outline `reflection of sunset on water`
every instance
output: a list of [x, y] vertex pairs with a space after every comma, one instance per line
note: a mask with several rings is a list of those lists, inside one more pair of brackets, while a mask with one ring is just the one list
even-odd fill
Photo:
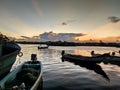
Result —
[[112, 42], [120, 41], [120, 36], [119, 38], [120, 32], [120, 16], [119, 18], [120, 13], [119, 11], [120, 7], [119, 2], [120, 4], [120, 0], [73, 0], [23, 0], [2, 0], [0, 3], [0, 9], [1, 13], [0, 18], [0, 29], [1, 33], [5, 34], [5, 35], [13, 37], [20, 38], [20, 36], [28, 36], [26, 37], [38, 36], [43, 33], [46, 32], [52, 31], [58, 34], [61, 33], [81, 33], [80, 37], [76, 37], [75, 40], [80, 41], [86, 41], [93, 40], [97, 41], [101, 40], [107, 42], [109, 41]]
[[90, 52], [85, 50], [79, 50], [75, 49], [74, 51], [73, 49], [73, 53], [77, 55], [82, 55], [87, 56], [91, 56]]
[[120, 54], [118, 52], [117, 48], [109, 47], [101, 47], [103, 48], [99, 47], [94, 47], [90, 46], [89, 48], [89, 46], [85, 47], [86, 46], [82, 46], [78, 47], [74, 48], [76, 49], [71, 49], [74, 51], [70, 52], [73, 54], [87, 56], [91, 56], [91, 51], [94, 51], [96, 55], [97, 54], [101, 54], [108, 53], [112, 54], [112, 52], [116, 52], [115, 53], [116, 56], [120, 56]]

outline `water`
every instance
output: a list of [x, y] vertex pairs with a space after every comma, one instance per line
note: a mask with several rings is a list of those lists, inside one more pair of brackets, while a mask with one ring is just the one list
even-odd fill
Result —
[[[61, 59], [61, 51], [64, 50], [68, 53], [79, 54], [83, 55], [90, 56], [90, 51], [94, 49], [95, 53], [101, 53], [116, 51], [120, 50], [119, 48], [109, 47], [86, 47], [82, 46], [74, 47], [66, 47], [54, 46], [50, 46], [49, 49], [45, 49], [39, 50], [37, 48], [38, 45], [26, 45], [20, 44], [22, 51], [24, 55], [20, 59], [18, 56], [17, 59], [13, 67], [13, 69], [21, 63], [30, 59], [31, 54], [33, 53], [37, 54], [37, 59], [41, 61], [42, 61], [43, 67], [43, 90], [107, 90], [105, 89], [114, 90], [120, 90], [120, 69], [119, 65], [107, 64], [102, 63], [93, 65], [80, 64], [76, 63], [66, 62], [68, 61], [62, 62]], [[118, 55], [117, 52], [116, 54]]]

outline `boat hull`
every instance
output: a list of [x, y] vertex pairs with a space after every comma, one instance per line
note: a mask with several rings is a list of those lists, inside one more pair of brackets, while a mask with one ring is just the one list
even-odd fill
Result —
[[104, 63], [113, 63], [120, 64], [120, 57], [118, 56], [110, 56], [103, 60]]
[[97, 57], [91, 57], [78, 55], [65, 54], [62, 56], [62, 60], [72, 61], [73, 63], [73, 61], [77, 62], [86, 63], [99, 63], [103, 61], [104, 59], [104, 57], [99, 57], [101, 56]]
[[0, 56], [0, 79], [2, 79], [6, 74], [10, 72], [10, 70], [16, 59], [18, 52], [19, 54], [20, 48], [18, 45], [14, 44], [5, 44], [7, 45], [3, 45], [2, 50], [2, 56]]
[[38, 45], [38, 49], [48, 49], [48, 47], [39, 47]]
[[[21, 73], [20, 72], [24, 69], [25, 70], [30, 69], [34, 69], [39, 71], [39, 75], [37, 76], [37, 80], [33, 83], [35, 84], [31, 84], [33, 85], [28, 88], [27, 85], [30, 81], [26, 83], [25, 81], [25, 86], [26, 86], [25, 90], [37, 90], [39, 86], [42, 79], [42, 65], [40, 61], [37, 61], [37, 64], [33, 64], [29, 63], [31, 61], [25, 62], [17, 67], [16, 69], [12, 71], [0, 81], [0, 86], [2, 90], [5, 90], [9, 88], [5, 86], [7, 85], [6, 82], [11, 81], [12, 81], [13, 79], [13, 83], [15, 79], [16, 81], [20, 75], [20, 77], [22, 77], [22, 78], [20, 78], [22, 80], [23, 79], [23, 74], [24, 75], [27, 71], [23, 73], [22, 72], [22, 76]], [[9, 89], [11, 90], [12, 89], [10, 85]], [[10, 82], [10, 84], [14, 84], [11, 82]], [[26, 80], [29, 80], [27, 77]], [[15, 85], [18, 85], [16, 83], [18, 82], [16, 82]], [[18, 73], [19, 73], [19, 76], [18, 76]]]

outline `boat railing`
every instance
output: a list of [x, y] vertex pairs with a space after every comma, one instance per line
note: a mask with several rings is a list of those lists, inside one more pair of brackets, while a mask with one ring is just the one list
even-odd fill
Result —
[[35, 69], [36, 69], [40, 68], [40, 64], [25, 64], [25, 66], [24, 64], [22, 68], [25, 69], [32, 69], [30, 68]]
[[21, 49], [17, 44], [8, 43], [4, 45], [10, 47], [12, 48]]

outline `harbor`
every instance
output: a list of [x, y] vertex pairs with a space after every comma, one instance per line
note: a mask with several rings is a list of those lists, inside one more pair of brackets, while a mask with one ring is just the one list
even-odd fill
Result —
[[[63, 62], [62, 63], [61, 56], [62, 58], [61, 53], [62, 50], [66, 50], [67, 53], [77, 54], [90, 56], [90, 52], [89, 51], [93, 50], [97, 53], [102, 53], [100, 54], [107, 52], [118, 51], [119, 49], [120, 48], [106, 47], [89, 47], [85, 46], [69, 47], [53, 46], [49, 46], [49, 48], [48, 49], [44, 49], [38, 50], [37, 47], [39, 45], [31, 44], [20, 44], [22, 51], [25, 54], [21, 57], [17, 57], [17, 59], [14, 65], [13, 64], [13, 69], [17, 67], [20, 64], [25, 61], [30, 60], [30, 56], [33, 51], [36, 55], [37, 53], [37, 59], [41, 61], [43, 65], [43, 72], [42, 76], [43, 80], [43, 90], [83, 90], [89, 88], [93, 90], [100, 89], [98, 90], [110, 89], [108, 90], [119, 89], [120, 87], [119, 83], [120, 78], [119, 76], [120, 72], [119, 71], [120, 67], [119, 67], [120, 65], [114, 64], [106, 64], [102, 63], [94, 65], [86, 65], [77, 63], [77, 64], [65, 61]], [[117, 55], [119, 55], [118, 53]]]
[[0, 3], [0, 90], [120, 90], [120, 11], [120, 0], [1, 0]]

